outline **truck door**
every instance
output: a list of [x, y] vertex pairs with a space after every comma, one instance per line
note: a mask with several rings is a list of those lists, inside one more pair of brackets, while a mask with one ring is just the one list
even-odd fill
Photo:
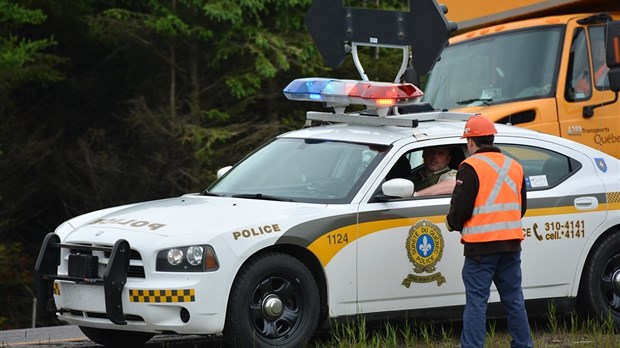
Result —
[[620, 101], [612, 102], [615, 96], [609, 87], [608, 68], [605, 62], [605, 25], [577, 26], [573, 33], [569, 56], [567, 73], [562, 99], [560, 91], [562, 86], [558, 85], [558, 110], [561, 136], [582, 143], [620, 158]]

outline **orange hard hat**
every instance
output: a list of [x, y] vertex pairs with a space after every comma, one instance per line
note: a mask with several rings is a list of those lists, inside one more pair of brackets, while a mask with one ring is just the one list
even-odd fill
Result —
[[463, 134], [462, 138], [466, 138], [473, 137], [493, 135], [497, 133], [496, 129], [493, 122], [487, 118], [479, 114], [476, 114], [468, 119], [465, 125]]

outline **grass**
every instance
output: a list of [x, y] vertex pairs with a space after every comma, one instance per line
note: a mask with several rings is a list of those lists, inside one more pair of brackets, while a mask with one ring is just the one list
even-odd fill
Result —
[[[397, 348], [420, 347], [440, 348], [447, 347], [458, 347], [461, 327], [460, 322], [450, 323], [413, 322], [409, 321], [397, 323], [383, 323], [379, 326], [370, 328], [363, 319], [355, 323], [345, 324], [335, 324], [325, 337], [316, 339], [310, 343], [309, 347], [320, 348]], [[555, 308], [550, 305], [548, 319], [531, 322], [532, 335], [535, 347], [551, 347], [555, 348], [576, 347], [620, 348], [620, 337], [619, 330], [610, 316], [604, 320], [582, 319], [574, 315], [567, 317], [558, 317], [555, 313]], [[511, 338], [506, 327], [505, 320], [488, 320], [486, 342], [485, 347], [510, 347]]]

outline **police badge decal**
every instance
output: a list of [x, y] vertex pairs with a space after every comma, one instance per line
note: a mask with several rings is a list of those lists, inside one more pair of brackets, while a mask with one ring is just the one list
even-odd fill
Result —
[[[409, 260], [413, 263], [414, 267], [413, 271], [418, 274], [410, 274], [403, 280], [402, 285], [409, 288], [412, 282], [421, 283], [426, 283], [436, 281], [438, 286], [446, 282], [445, 277], [439, 272], [432, 274], [436, 269], [436, 265], [441, 259], [443, 253], [444, 241], [439, 227], [428, 220], [420, 220], [410, 229], [406, 243], [406, 249]], [[432, 273], [428, 275], [419, 275], [424, 273]]]

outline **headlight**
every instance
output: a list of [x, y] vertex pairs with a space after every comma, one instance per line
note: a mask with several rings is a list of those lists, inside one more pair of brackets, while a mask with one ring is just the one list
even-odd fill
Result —
[[178, 266], [183, 260], [183, 251], [175, 248], [176, 249], [172, 249], [168, 250], [167, 255], [167, 259], [168, 263], [172, 266]]
[[192, 246], [187, 249], [187, 256], [186, 258], [189, 264], [193, 266], [196, 266], [201, 264], [203, 257], [204, 248], [201, 246]]
[[215, 252], [211, 246], [207, 245], [193, 245], [191, 246], [177, 247], [164, 250], [158, 252], [156, 262], [156, 271], [163, 272], [201, 272], [214, 271], [220, 268]]

